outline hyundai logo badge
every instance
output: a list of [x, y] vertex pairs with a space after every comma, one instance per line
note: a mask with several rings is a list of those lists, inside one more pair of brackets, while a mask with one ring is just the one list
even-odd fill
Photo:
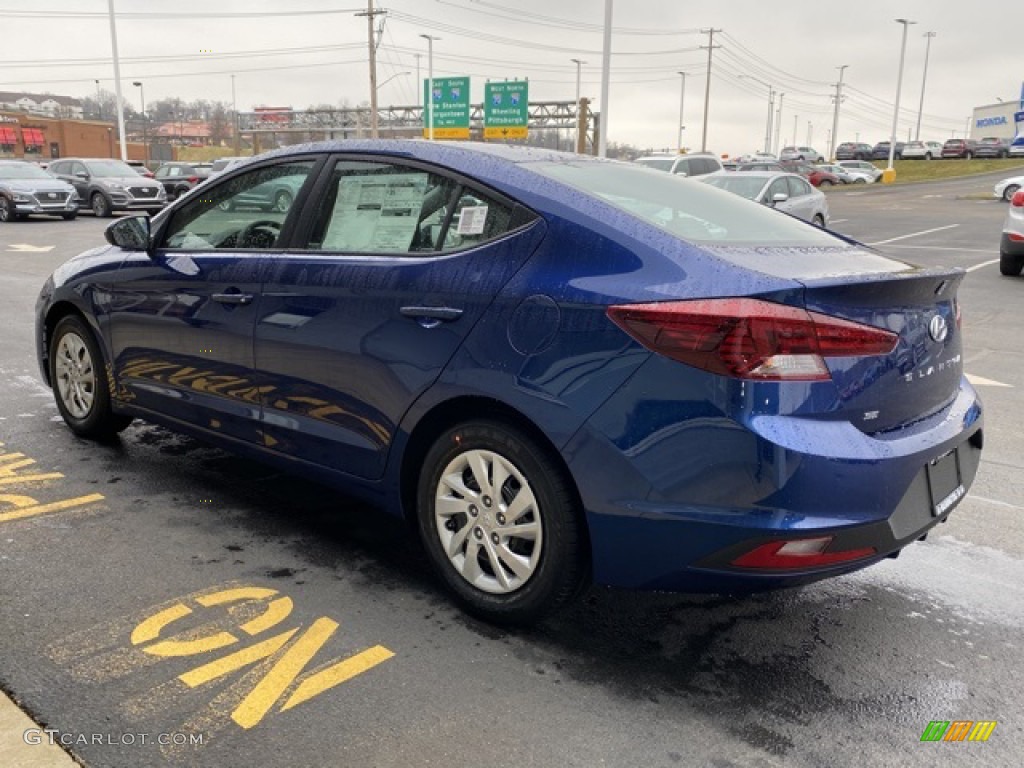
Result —
[[943, 316], [936, 314], [931, 320], [929, 324], [929, 333], [932, 339], [937, 342], [943, 342], [946, 338], [948, 334], [948, 327], [946, 321]]

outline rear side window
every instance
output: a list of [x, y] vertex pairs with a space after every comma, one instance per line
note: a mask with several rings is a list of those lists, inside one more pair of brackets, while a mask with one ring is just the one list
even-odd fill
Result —
[[336, 164], [319, 207], [307, 249], [335, 252], [397, 254], [443, 252], [466, 249], [500, 236], [511, 230], [513, 212], [511, 207], [452, 179], [423, 169], [389, 163], [341, 160]]

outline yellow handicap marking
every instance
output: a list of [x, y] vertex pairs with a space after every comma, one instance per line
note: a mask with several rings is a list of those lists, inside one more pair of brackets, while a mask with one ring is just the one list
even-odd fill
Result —
[[[104, 499], [103, 495], [96, 493], [58, 501], [44, 503], [28, 495], [0, 493], [0, 523], [12, 521], [86, 505]], [[35, 460], [19, 452], [7, 452], [0, 450], [0, 487], [58, 479], [65, 477], [59, 472], [36, 472], [18, 473], [22, 470], [35, 464]], [[0, 443], [0, 449], [4, 447], [4, 443]]]
[[[235, 707], [230, 717], [239, 726], [248, 729], [260, 723], [278, 702], [283, 702], [278, 711], [286, 711], [377, 666], [396, 655], [387, 648], [377, 645], [346, 658], [333, 660], [315, 671], [304, 672], [313, 659], [336, 633], [340, 623], [326, 617], [319, 617], [301, 635], [302, 626], [295, 627], [178, 675], [178, 680], [189, 688], [196, 688], [267, 660], [272, 665]], [[238, 626], [241, 631], [253, 637], [275, 627], [291, 615], [294, 605], [290, 597], [280, 595], [276, 589], [243, 586], [183, 598], [137, 623], [130, 633], [130, 642], [146, 654], [167, 658], [206, 654], [242, 642], [237, 634], [206, 624], [207, 633], [196, 637], [200, 630], [189, 630], [161, 639], [163, 632], [174, 623], [196, 613], [185, 603], [190, 600], [205, 608], [252, 608], [254, 603], [266, 603], [261, 613]]]

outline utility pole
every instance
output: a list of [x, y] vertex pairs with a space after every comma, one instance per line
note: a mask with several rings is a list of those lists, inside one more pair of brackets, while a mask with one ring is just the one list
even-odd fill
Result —
[[713, 51], [716, 46], [712, 43], [715, 32], [723, 32], [719, 29], [710, 28], [699, 32], [709, 34], [709, 42], [707, 47], [708, 53], [708, 59], [705, 96], [701, 152], [706, 151], [707, 144], [706, 140], [707, 134], [710, 94], [710, 87], [712, 71], [712, 57]]
[[598, 128], [597, 144], [598, 156], [604, 159], [607, 155], [607, 137], [610, 113], [609, 104], [611, 47], [613, 8], [613, 0], [605, 0], [602, 61], [601, 98], [601, 105], [600, 122]]
[[934, 31], [929, 31], [923, 36], [927, 38], [926, 47], [926, 52], [919, 107], [919, 112], [916, 126], [915, 137], [915, 141], [920, 139], [920, 130], [923, 112], [923, 107], [927, 77], [930, 48], [931, 39], [937, 35]]
[[892, 183], [895, 179], [894, 161], [896, 147], [903, 69], [904, 69], [907, 34], [910, 25], [917, 22], [902, 18], [894, 20], [903, 26], [895, 101], [892, 130], [891, 131], [888, 164], [882, 178], [883, 183]]
[[686, 72], [680, 71], [677, 73], [681, 75], [681, 84], [680, 107], [679, 116], [678, 139], [678, 151], [681, 155], [683, 151], [684, 112], [685, 90]]
[[[581, 105], [580, 101], [581, 97], [581, 66], [588, 62], [575, 58], [570, 59], [570, 61], [576, 64], [576, 87], [575, 106], [577, 118], [577, 127], [581, 119]], [[560, 143], [561, 132], [559, 132], [559, 141]], [[578, 148], [578, 139], [575, 143]]]
[[798, 114], [794, 114], [794, 119], [793, 144], [794, 146], [798, 144], [797, 134], [798, 122], [799, 118]]
[[838, 82], [836, 86], [835, 105], [834, 110], [833, 123], [830, 136], [829, 159], [835, 159], [836, 145], [836, 138], [838, 134], [838, 126], [840, 106], [842, 99], [842, 90], [844, 71], [850, 65], [842, 65], [838, 67], [840, 73]]
[[813, 146], [813, 124], [809, 119], [808, 124], [807, 133], [807, 142], [806, 142], [808, 146]]
[[785, 93], [780, 93], [779, 96], [775, 128], [774, 147], [774, 154], [778, 155], [781, 130], [781, 124], [783, 105], [783, 101]]
[[109, 15], [115, 82], [116, 103], [118, 128], [120, 133], [120, 148], [122, 161], [127, 161], [127, 146], [124, 119], [124, 109], [117, 42], [114, 0], [109, 0]]
[[240, 153], [240, 139], [239, 130], [240, 124], [237, 110], [237, 106], [235, 82], [235, 74], [231, 74], [232, 109], [234, 118], [234, 128], [233, 137], [234, 153], [237, 157]]
[[376, 15], [387, 13], [385, 10], [374, 10], [374, 0], [368, 0], [368, 11], [355, 14], [359, 16], [366, 16], [368, 25], [369, 66], [370, 84], [370, 124], [371, 138], [379, 138], [379, 121], [377, 101], [376, 45], [375, 20]]

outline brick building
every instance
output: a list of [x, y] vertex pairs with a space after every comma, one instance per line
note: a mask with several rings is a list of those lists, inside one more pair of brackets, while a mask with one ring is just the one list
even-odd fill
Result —
[[[0, 112], [0, 158], [13, 158], [45, 161], [61, 157], [120, 157], [120, 148], [116, 125], [105, 122], [70, 119], [55, 119], [19, 112]], [[128, 159], [144, 159], [144, 146], [140, 143], [128, 143]]]

